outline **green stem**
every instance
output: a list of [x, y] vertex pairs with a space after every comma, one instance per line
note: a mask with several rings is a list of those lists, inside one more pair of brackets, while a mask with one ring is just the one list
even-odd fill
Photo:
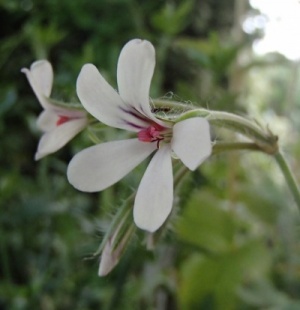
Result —
[[276, 161], [279, 166], [292, 193], [299, 210], [300, 212], [300, 193], [295, 179], [285, 159], [281, 153], [279, 152], [277, 152], [274, 156]]
[[174, 189], [176, 188], [182, 179], [186, 174], [189, 170], [186, 166], [182, 165], [177, 172], [174, 177]]
[[232, 142], [228, 143], [224, 142], [218, 142], [213, 145], [213, 155], [218, 154], [222, 152], [229, 151], [249, 150], [258, 151], [263, 151], [260, 146], [255, 143], [247, 142]]
[[164, 111], [165, 109], [167, 113], [169, 111], [171, 110], [178, 109], [181, 111], [187, 111], [194, 110], [195, 108], [193, 105], [188, 103], [184, 102], [183, 103], [175, 101], [171, 101], [167, 99], [153, 99], [152, 102], [153, 108], [161, 109]]
[[80, 110], [84, 111], [84, 110], [83, 106], [79, 103], [73, 103], [65, 102], [50, 98], [47, 98], [47, 101], [49, 101], [49, 103], [55, 106], [56, 106], [70, 110]]

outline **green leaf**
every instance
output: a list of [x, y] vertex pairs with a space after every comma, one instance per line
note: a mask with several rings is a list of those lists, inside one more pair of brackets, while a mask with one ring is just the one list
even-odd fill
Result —
[[237, 54], [242, 46], [240, 45], [228, 44], [228, 42], [222, 42], [220, 37], [216, 32], [211, 32], [207, 39], [182, 38], [176, 39], [175, 45], [185, 50], [190, 57], [196, 61], [200, 65], [212, 71], [213, 73], [217, 77], [223, 76], [229, 69], [232, 63], [236, 58]]
[[207, 256], [196, 254], [189, 258], [183, 263], [181, 271], [181, 280], [179, 292], [179, 296], [181, 307], [180, 309], [218, 309], [223, 310], [232, 309], [236, 309], [236, 305], [238, 301], [237, 294], [237, 290], [244, 284], [265, 276], [269, 268], [270, 260], [269, 255], [263, 243], [259, 240], [253, 240], [246, 244], [227, 253], [217, 256]]
[[185, 26], [187, 22], [188, 18], [187, 17], [193, 7], [193, 1], [184, 1], [176, 8], [173, 3], [168, 3], [157, 13], [153, 16], [151, 20], [154, 27], [160, 31], [167, 34], [171, 35], [175, 35], [179, 33]]
[[228, 211], [218, 208], [219, 202], [216, 198], [208, 192], [200, 191], [202, 192], [196, 192], [189, 201], [186, 208], [177, 224], [177, 232], [180, 239], [194, 245], [211, 252], [217, 253], [225, 251], [230, 247], [233, 240], [235, 225], [232, 215]]

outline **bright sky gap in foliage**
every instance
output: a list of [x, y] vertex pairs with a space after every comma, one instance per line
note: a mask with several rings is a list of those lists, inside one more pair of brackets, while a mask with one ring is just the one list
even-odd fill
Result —
[[300, 1], [296, 0], [248, 0], [253, 8], [260, 10], [262, 14], [254, 17], [247, 18], [243, 25], [244, 30], [248, 33], [255, 31], [255, 29], [264, 29], [264, 37], [254, 43], [254, 51], [258, 54], [264, 54], [270, 52], [279, 52], [291, 60], [300, 60], [300, 47], [299, 43], [300, 31]]

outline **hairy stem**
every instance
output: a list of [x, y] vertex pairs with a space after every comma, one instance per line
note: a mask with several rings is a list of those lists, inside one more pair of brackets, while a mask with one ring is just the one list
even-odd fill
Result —
[[280, 168], [285, 178], [286, 182], [292, 193], [295, 201], [298, 207], [298, 208], [300, 212], [300, 194], [299, 189], [297, 185], [296, 181], [285, 159], [281, 153], [279, 152], [277, 152], [274, 156], [276, 161]]

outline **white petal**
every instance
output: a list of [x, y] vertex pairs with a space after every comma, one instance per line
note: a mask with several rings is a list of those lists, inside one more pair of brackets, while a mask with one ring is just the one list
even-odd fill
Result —
[[171, 157], [171, 150], [169, 145], [163, 145], [156, 153], [152, 159], [142, 179], [137, 192], [134, 205], [134, 221], [139, 228], [152, 232], [156, 231], [165, 221], [171, 211], [173, 202], [173, 179]]
[[151, 119], [156, 120], [151, 111], [149, 100], [149, 94], [150, 86], [155, 66], [155, 50], [152, 44], [145, 40], [135, 39], [128, 42], [123, 48], [119, 56], [117, 72], [118, 88], [121, 98], [125, 101], [128, 106], [131, 106], [144, 115]]
[[130, 139], [128, 140], [114, 141], [101, 144], [87, 148], [74, 156], [69, 165], [67, 173], [69, 182], [76, 188], [82, 191], [91, 192], [100, 191], [110, 186], [120, 180], [140, 163], [156, 149], [156, 144], [142, 142], [137, 139]]
[[176, 154], [182, 161], [190, 170], [194, 170], [206, 159], [210, 156], [212, 150], [209, 124], [207, 120], [199, 117], [195, 117], [176, 123], [173, 128], [172, 148]]
[[21, 71], [26, 74], [26, 76], [33, 90], [39, 101], [44, 108], [48, 108], [49, 103], [46, 98], [49, 97], [51, 92], [53, 81], [53, 72], [51, 64], [45, 60], [40, 60], [42, 61], [37, 61], [32, 64], [29, 71], [27, 68], [23, 68]]
[[60, 107], [53, 106], [53, 108], [44, 110], [39, 116], [37, 120], [37, 125], [39, 129], [45, 132], [52, 130], [57, 126], [57, 121], [58, 121], [60, 117], [66, 117], [74, 120], [77, 119], [87, 119], [86, 112], [84, 111], [72, 109], [64, 109]]
[[53, 78], [53, 70], [51, 65], [49, 61], [44, 60], [40, 60], [33, 63], [30, 68], [30, 71], [37, 85], [42, 93], [46, 96], [50, 96], [51, 90], [52, 90]]
[[94, 65], [90, 64], [83, 65], [83, 67], [77, 79], [77, 94], [82, 104], [89, 113], [105, 124], [110, 126], [127, 130], [136, 131], [142, 130], [137, 126], [145, 127], [146, 123], [131, 115], [128, 108], [119, 95], [106, 81], [102, 76]]
[[48, 110], [44, 110], [39, 116], [37, 120], [37, 127], [44, 132], [50, 131], [56, 127], [56, 123], [58, 119], [58, 115]]
[[56, 128], [44, 134], [41, 138], [39, 143], [37, 152], [34, 159], [38, 160], [47, 155], [55, 152], [61, 148], [71, 140], [75, 136], [85, 127], [87, 123], [87, 119], [76, 119], [67, 122], [55, 127]]

